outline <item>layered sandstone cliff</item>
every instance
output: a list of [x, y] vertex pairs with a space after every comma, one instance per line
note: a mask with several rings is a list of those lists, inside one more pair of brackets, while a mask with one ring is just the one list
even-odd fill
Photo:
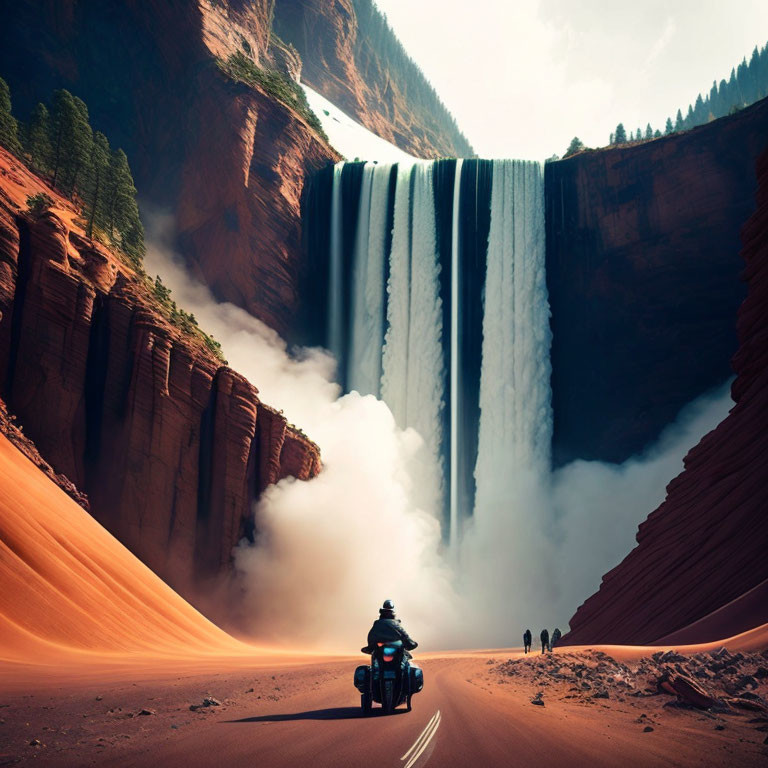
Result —
[[[106, 248], [84, 237], [74, 208], [36, 178], [17, 160], [0, 148], [0, 394], [46, 462], [87, 494], [91, 513], [162, 578], [186, 596], [196, 600], [204, 583], [228, 573], [233, 546], [244, 536], [253, 536], [252, 505], [267, 486], [288, 475], [307, 480], [320, 471], [319, 449], [259, 399], [256, 387], [220, 362], [199, 333], [179, 330], [170, 320], [145, 280]], [[26, 195], [45, 190], [56, 202], [51, 210], [36, 219], [23, 212]]]
[[303, 60], [302, 80], [370, 130], [412, 155], [425, 158], [474, 156], [474, 151], [423, 75], [406, 54], [371, 0], [337, 0], [333, 3], [322, 0], [275, 0], [275, 27], [280, 36], [297, 48]]
[[258, 66], [297, 78], [301, 65], [295, 53], [271, 37], [272, 0], [215, 0], [105, 3], [100, 0], [22, 0], [4, 10], [0, 34], [0, 73], [9, 82], [18, 114], [25, 118], [36, 102], [48, 100], [54, 88], [67, 87], [88, 104], [92, 124], [108, 136], [111, 144], [126, 149], [145, 208], [173, 214], [179, 251], [198, 277], [207, 282], [218, 299], [234, 302], [285, 335], [290, 329], [297, 310], [297, 282], [301, 260], [300, 205], [306, 174], [339, 157], [298, 112], [260, 86], [233, 82], [216, 64], [238, 51]]
[[702, 642], [732, 635], [768, 621], [768, 603], [765, 599], [765, 582], [768, 577], [768, 483], [768, 259], [768, 151], [758, 160], [757, 210], [741, 231], [748, 293], [738, 312], [739, 348], [732, 361], [737, 377], [731, 390], [735, 405], [727, 418], [687, 454], [684, 472], [669, 484], [666, 501], [639, 527], [637, 547], [615, 568], [604, 577], [600, 590], [582, 605], [571, 620], [567, 640], [576, 643], [647, 643], [671, 635], [675, 642]]
[[578, 458], [620, 462], [652, 443], [684, 406], [707, 391], [720, 386], [732, 375], [729, 362], [737, 347], [735, 315], [744, 296], [741, 270], [739, 230], [754, 209], [756, 159], [768, 145], [768, 99], [750, 108], [684, 133], [630, 146], [587, 152], [546, 165], [547, 277], [552, 317], [553, 454], [557, 465]]

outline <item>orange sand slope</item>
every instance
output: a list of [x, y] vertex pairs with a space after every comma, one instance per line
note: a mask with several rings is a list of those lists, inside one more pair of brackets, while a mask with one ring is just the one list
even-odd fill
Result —
[[253, 654], [254, 648], [237, 641], [218, 628], [175, 593], [5, 439], [0, 436], [0, 660], [39, 663], [55, 663], [63, 657], [99, 654], [110, 656], [192, 656]]

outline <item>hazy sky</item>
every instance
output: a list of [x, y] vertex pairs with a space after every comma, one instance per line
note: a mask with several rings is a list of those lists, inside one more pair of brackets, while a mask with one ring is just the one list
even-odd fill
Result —
[[665, 119], [691, 103], [700, 91], [708, 91], [714, 79], [728, 78], [731, 68], [768, 40], [768, 4], [767, 0], [639, 0], [635, 3], [597, 0], [376, 0], [412, 57], [418, 63], [481, 156], [543, 159], [555, 153], [562, 155], [574, 134], [589, 145], [602, 146], [620, 120], [629, 132], [650, 123], [663, 130]]

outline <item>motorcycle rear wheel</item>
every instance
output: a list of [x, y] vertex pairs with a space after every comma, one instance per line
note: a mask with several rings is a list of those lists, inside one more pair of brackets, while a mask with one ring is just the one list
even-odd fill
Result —
[[389, 714], [393, 711], [395, 704], [393, 700], [394, 694], [393, 687], [394, 687], [392, 682], [388, 680], [385, 683], [385, 688], [382, 697], [382, 707], [385, 714]]

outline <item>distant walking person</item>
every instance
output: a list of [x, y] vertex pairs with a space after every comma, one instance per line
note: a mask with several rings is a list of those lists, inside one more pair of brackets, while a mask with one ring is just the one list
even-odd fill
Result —
[[532, 639], [532, 634], [530, 629], [526, 629], [523, 636], [524, 644], [524, 650], [525, 654], [529, 653], [531, 649]]
[[559, 628], [555, 628], [552, 635], [550, 646], [550, 652], [554, 648], [561, 638], [562, 634]]
[[542, 654], [545, 653], [549, 646], [549, 634], [546, 628], [541, 631], [540, 636], [542, 647]]

